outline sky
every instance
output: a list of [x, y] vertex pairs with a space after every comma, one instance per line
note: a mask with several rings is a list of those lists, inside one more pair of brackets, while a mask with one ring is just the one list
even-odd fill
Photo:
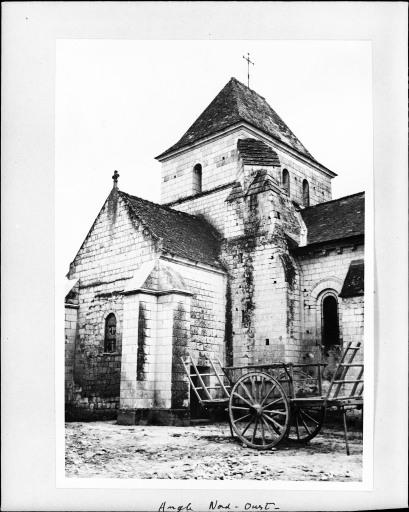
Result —
[[120, 171], [119, 189], [156, 202], [160, 200], [160, 163], [154, 158], [177, 141], [224, 86], [232, 76], [247, 84], [247, 64], [243, 57], [248, 52], [255, 65], [250, 68], [250, 87], [263, 96], [315, 158], [338, 175], [333, 181], [333, 199], [368, 189], [372, 184], [372, 93], [371, 44], [365, 41], [265, 41], [243, 40], [238, 41], [134, 40], [74, 40], [57, 40], [56, 63], [56, 175], [56, 237], [61, 267], [55, 271], [66, 273], [69, 266], [111, 189], [113, 170]]

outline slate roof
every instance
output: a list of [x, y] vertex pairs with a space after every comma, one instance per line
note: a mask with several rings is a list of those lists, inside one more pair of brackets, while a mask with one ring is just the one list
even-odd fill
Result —
[[365, 197], [364, 192], [326, 202], [302, 209], [301, 214], [307, 228], [307, 245], [320, 243], [357, 236], [364, 235]]
[[198, 217], [171, 209], [135, 196], [130, 195], [121, 191], [117, 191], [128, 207], [130, 215], [140, 220], [156, 237], [160, 238], [164, 250], [180, 257], [214, 266], [221, 267], [218, 261], [219, 247], [219, 241], [216, 231], [205, 220]]
[[206, 137], [221, 131], [233, 125], [244, 121], [282, 142], [311, 159], [315, 160], [308, 151], [263, 97], [237, 80], [234, 76], [219, 93], [186, 132], [179, 141], [157, 157], [159, 159], [178, 149], [185, 147]]
[[253, 165], [280, 166], [280, 162], [277, 154], [270, 146], [259, 140], [251, 138], [237, 140], [237, 147], [244, 164], [249, 165]]
[[345, 279], [343, 285], [341, 292], [339, 296], [344, 298], [357, 296], [364, 295], [364, 259], [356, 260], [351, 262]]
[[247, 190], [246, 195], [247, 196], [258, 194], [267, 190], [272, 190], [278, 192], [280, 192], [278, 185], [272, 177], [268, 174], [266, 170], [259, 170], [254, 177], [253, 180]]
[[226, 197], [226, 202], [231, 202], [235, 200], [243, 197], [244, 193], [242, 188], [240, 182], [236, 181], [233, 186], [227, 198]]

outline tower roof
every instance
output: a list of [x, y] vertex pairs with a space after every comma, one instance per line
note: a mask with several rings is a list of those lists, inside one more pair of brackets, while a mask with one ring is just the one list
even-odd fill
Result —
[[305, 156], [315, 161], [313, 157], [263, 97], [233, 77], [219, 93], [180, 139], [179, 141], [157, 157], [158, 159], [162, 158], [175, 151], [223, 130], [240, 122], [245, 122], [271, 136]]

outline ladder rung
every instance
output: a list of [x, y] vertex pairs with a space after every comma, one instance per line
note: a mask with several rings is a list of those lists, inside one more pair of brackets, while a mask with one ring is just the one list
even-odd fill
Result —
[[347, 396], [331, 397], [327, 400], [330, 402], [332, 401], [330, 400], [336, 401], [351, 400], [355, 399], [360, 400], [362, 399], [363, 400], [361, 395], [358, 395], [356, 394], [354, 395]]
[[[223, 389], [223, 387], [219, 385], [217, 386], [206, 386], [206, 388], [201, 387], [199, 386], [200, 387], [195, 387], [196, 390], [211, 389]], [[232, 386], [226, 385], [225, 388], [229, 388]]]
[[[215, 373], [200, 373], [200, 375], [201, 377], [206, 376], [217, 376], [217, 374]], [[190, 374], [191, 377], [197, 377], [197, 374]], [[221, 376], [223, 375], [218, 375]]]
[[225, 398], [221, 399], [203, 399], [202, 402], [228, 402], [229, 400], [228, 398]]
[[339, 366], [348, 367], [362, 367], [365, 365], [357, 363], [356, 364], [354, 363], [355, 364], [347, 363], [340, 363]]
[[361, 379], [356, 379], [358, 380], [336, 380], [332, 382], [335, 384], [341, 384], [360, 383], [365, 382]]

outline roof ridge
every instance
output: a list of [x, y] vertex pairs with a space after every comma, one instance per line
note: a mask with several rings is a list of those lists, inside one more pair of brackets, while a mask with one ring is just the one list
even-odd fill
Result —
[[123, 191], [118, 190], [119, 193], [135, 199], [140, 200], [158, 207], [167, 211], [170, 211], [177, 214], [181, 216], [186, 216], [193, 219], [201, 221], [202, 219], [201, 217], [171, 208], [171, 207], [154, 202], [141, 197], [132, 195]]
[[302, 212], [303, 211], [308, 210], [322, 205], [326, 205], [333, 202], [339, 201], [345, 199], [363, 194], [365, 194], [365, 191], [361, 191], [361, 192], [356, 193], [345, 196], [339, 197], [341, 198], [331, 199], [331, 200], [319, 203], [318, 203], [314, 205], [303, 208]]
[[259, 93], [242, 82], [235, 77], [231, 77], [231, 80], [229, 81], [233, 81], [235, 82], [241, 86], [247, 89], [259, 97], [266, 101], [265, 97], [260, 94]]
[[[155, 239], [160, 242], [162, 241], [162, 237], [161, 237], [155, 233], [152, 229], [145, 221], [141, 216], [135, 209], [133, 205], [130, 201], [129, 198], [134, 197], [137, 199], [142, 199], [135, 196], [132, 196], [122, 191], [118, 190], [119, 195], [123, 198], [123, 196], [127, 196], [125, 198], [125, 203], [126, 205], [131, 211], [139, 220], [142, 225], [149, 230], [149, 231], [153, 237]], [[145, 201], [148, 202], [150, 201]]]
[[[176, 210], [168, 206], [162, 205], [146, 199], [142, 198], [138, 196], [134, 196], [123, 191], [118, 190], [119, 193], [124, 195], [130, 198], [134, 198], [141, 201], [148, 203], [173, 214], [176, 214], [180, 217], [188, 218], [197, 222], [202, 223], [203, 227], [210, 228], [209, 232], [214, 239], [218, 241], [221, 238], [216, 228], [207, 221], [203, 216], [199, 216], [187, 213], [182, 211]], [[148, 226], [147, 226], [151, 231], [157, 238], [161, 238]]]

